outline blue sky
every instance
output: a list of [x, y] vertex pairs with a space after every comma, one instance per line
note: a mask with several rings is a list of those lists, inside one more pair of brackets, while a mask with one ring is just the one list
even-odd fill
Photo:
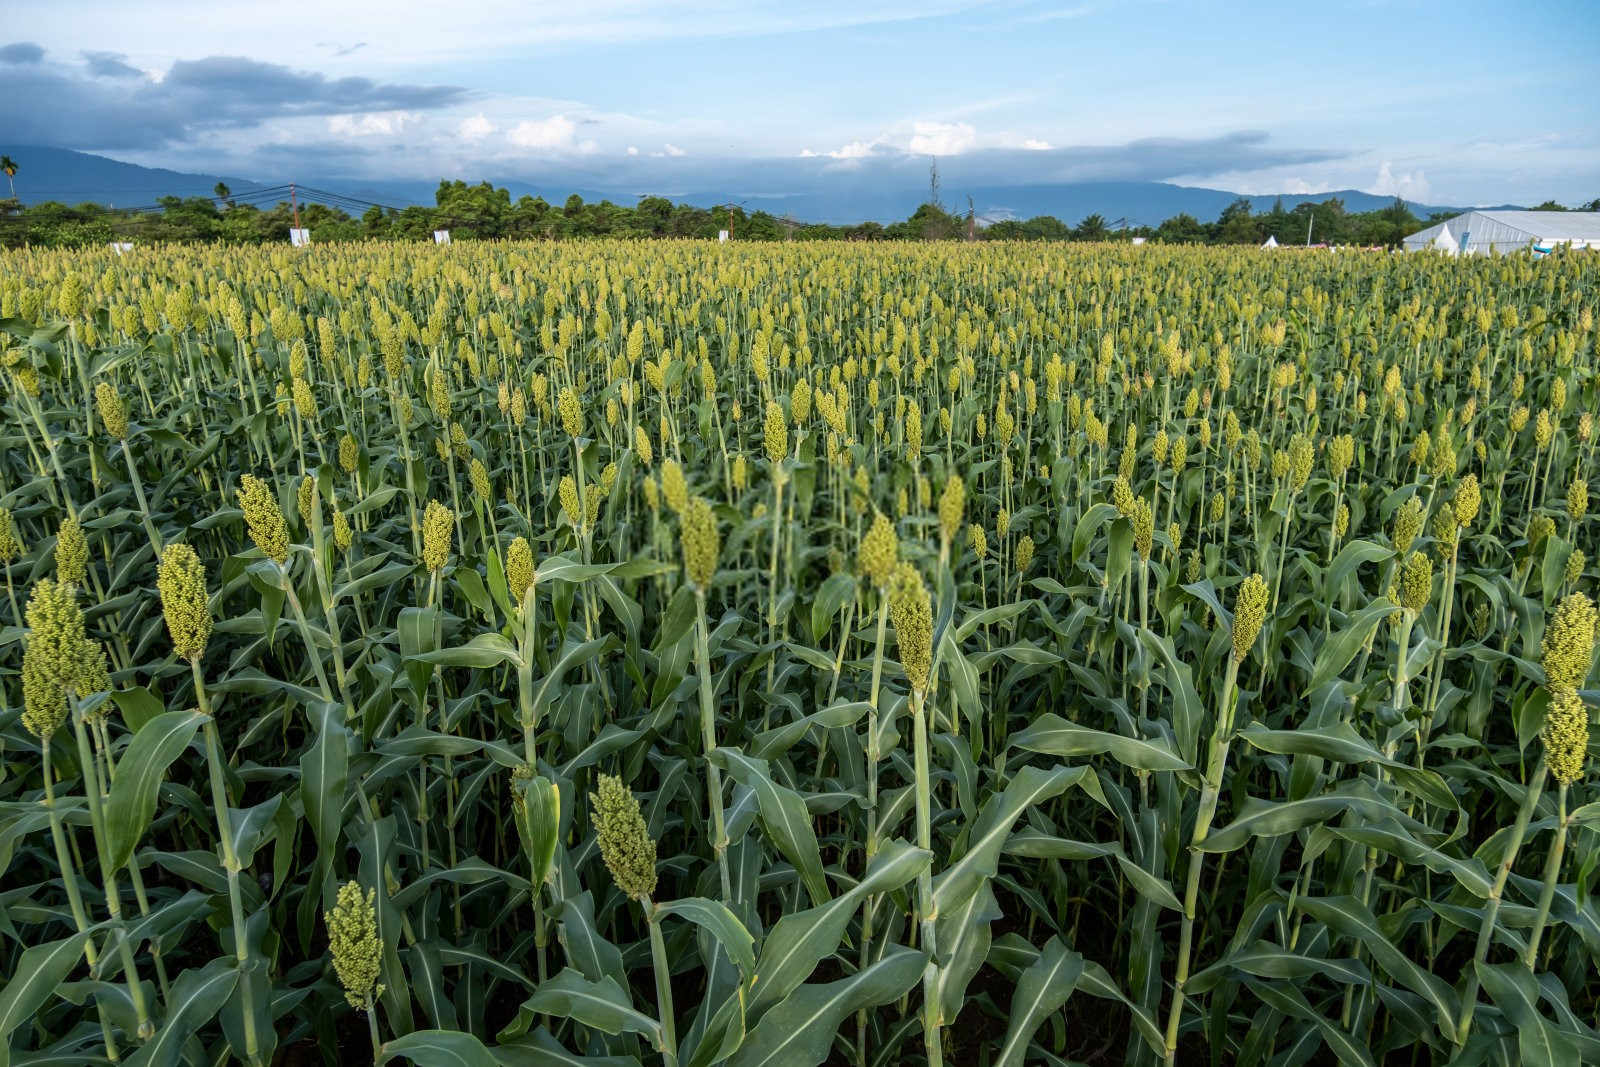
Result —
[[1600, 12], [1593, 1], [1537, 4], [1329, 2], [1320, 5], [1132, 0], [1121, 3], [811, 3], [460, 0], [451, 4], [211, 2], [196, 0], [9, 0], [0, 39], [0, 80], [11, 98], [0, 110], [0, 141], [59, 144], [147, 164], [271, 179], [303, 172], [375, 177], [547, 177], [661, 189], [744, 183], [757, 193], [824, 173], [872, 175], [941, 159], [941, 166], [994, 184], [1155, 178], [1260, 193], [1356, 188], [1437, 203], [1587, 201], [1600, 193]]

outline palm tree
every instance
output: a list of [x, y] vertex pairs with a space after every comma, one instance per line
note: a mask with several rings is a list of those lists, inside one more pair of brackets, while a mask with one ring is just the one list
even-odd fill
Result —
[[13, 179], [18, 169], [17, 163], [8, 155], [0, 155], [0, 171], [4, 172], [8, 179], [8, 184], [10, 187], [10, 195], [11, 199], [15, 199], [14, 183]]

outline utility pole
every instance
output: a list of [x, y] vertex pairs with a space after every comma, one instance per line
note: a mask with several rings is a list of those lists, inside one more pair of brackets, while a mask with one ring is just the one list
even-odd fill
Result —
[[1309, 247], [1311, 243], [1312, 229], [1315, 216], [1308, 212], [1308, 226], [1306, 242], [1306, 246]]
[[291, 182], [289, 188], [291, 196], [291, 201], [293, 217], [293, 227], [297, 230], [301, 229], [298, 210], [295, 184]]

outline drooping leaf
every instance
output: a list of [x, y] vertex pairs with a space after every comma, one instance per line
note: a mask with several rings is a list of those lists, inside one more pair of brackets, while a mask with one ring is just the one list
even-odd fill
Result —
[[119, 870], [126, 865], [153, 818], [161, 783], [170, 765], [187, 749], [204, 718], [200, 715], [186, 710], [162, 713], [146, 722], [134, 737], [118, 764], [110, 795], [106, 804], [106, 845], [113, 871]]
[[732, 1067], [815, 1067], [827, 1058], [842, 1021], [859, 1009], [889, 1003], [911, 988], [921, 976], [926, 960], [925, 954], [896, 945], [887, 950], [881, 959], [851, 976], [826, 984], [802, 986], [771, 1007], [728, 1063]]
[[1012, 999], [1010, 1016], [1006, 1036], [995, 1061], [998, 1067], [1020, 1067], [1024, 1060], [1029, 1042], [1043, 1020], [1063, 1005], [1072, 993], [1083, 970], [1083, 956], [1069, 948], [1058, 938], [1050, 938], [1039, 957], [1019, 978]]
[[497, 1059], [474, 1035], [457, 1030], [418, 1030], [384, 1043], [380, 1064], [404, 1059], [421, 1067], [499, 1067]]

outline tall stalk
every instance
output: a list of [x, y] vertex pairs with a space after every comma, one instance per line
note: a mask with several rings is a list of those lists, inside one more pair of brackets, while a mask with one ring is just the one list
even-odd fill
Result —
[[1168, 1017], [1165, 1039], [1165, 1060], [1170, 1065], [1175, 1061], [1193, 944], [1193, 929], [1205, 853], [1199, 850], [1206, 839], [1215, 814], [1235, 719], [1235, 698], [1239, 668], [1249, 653], [1265, 621], [1271, 602], [1265, 581], [1259, 574], [1253, 574], [1240, 587], [1231, 628], [1231, 649], [1209, 748], [1207, 767], [1189, 847], [1190, 854], [1172, 1002]]
[[[921, 948], [928, 956], [923, 975], [923, 1025], [927, 1062], [935, 1067], [942, 1063], [942, 1048], [935, 933], [938, 917], [932, 889], [932, 863], [921, 868], [917, 881]], [[914, 729], [915, 798], [917, 843], [919, 848], [931, 852], [931, 783], [925, 693], [923, 689], [913, 688], [910, 698]]]
[[[870, 868], [879, 848], [877, 823], [878, 809], [879, 720], [882, 669], [890, 605], [887, 587], [880, 581], [878, 588], [879, 607], [871, 675], [867, 716], [867, 735], [864, 749], [867, 796], [865, 849], [862, 870]], [[863, 542], [863, 567], [870, 561], [874, 573], [882, 573], [884, 581], [894, 565], [893, 529], [884, 522], [889, 539], [885, 550], [881, 536], [878, 544]], [[863, 902], [859, 966], [864, 969], [870, 960], [873, 940], [876, 899], [870, 896]], [[864, 1008], [858, 1011], [857, 1067], [864, 1067], [866, 1060], [866, 1042], [867, 1014]]]
[[228, 885], [235, 951], [239, 971], [246, 1060], [253, 1065], [262, 1064], [256, 1025], [253, 983], [249, 974], [250, 956], [248, 932], [239, 880], [242, 865], [233, 845], [231, 806], [225, 783], [223, 758], [215, 718], [211, 711], [198, 658], [190, 660], [198, 713], [203, 716], [202, 726], [210, 781], [211, 795], [219, 832], [219, 849]]
[[[54, 848], [75, 926], [79, 933], [87, 934], [90, 926], [78, 882], [78, 869], [67, 843], [63, 820], [56, 803], [53, 784], [54, 774], [51, 758], [51, 736], [41, 737], [41, 763], [44, 782], [45, 800]], [[107, 1056], [114, 1063], [121, 1057], [103, 1004], [97, 1000], [97, 1018]], [[85, 961], [92, 970], [96, 966], [98, 955], [93, 935], [85, 936], [83, 951]]]
[[152, 1037], [155, 1031], [148, 1009], [133, 950], [122, 922], [120, 894], [115, 871], [110, 862], [110, 855], [106, 834], [106, 816], [99, 790], [94, 784], [89, 771], [95, 764], [85, 724], [85, 715], [76, 695], [69, 686], [66, 695], [75, 733], [80, 764], [85, 770], [84, 786], [90, 812], [93, 838], [99, 862], [107, 911], [114, 925], [118, 951], [130, 999], [134, 1008], [139, 1039], [144, 1042]]
[[646, 914], [656, 992], [658, 1017], [663, 1031], [663, 1046], [661, 1050], [665, 1067], [676, 1067], [676, 1039], [670, 967], [660, 926], [661, 917], [655, 905], [647, 899], [643, 902]]
[[713, 819], [713, 835], [712, 846], [718, 865], [723, 902], [732, 906], [733, 898], [727, 856], [729, 841], [726, 829], [720, 770], [712, 759], [717, 747], [713, 686], [709, 654], [705, 591], [697, 586], [695, 593], [697, 613], [696, 628], [696, 669], [698, 674], [703, 752], [706, 758], [708, 796]]
[[1538, 901], [1533, 925], [1522, 961], [1530, 971], [1535, 969], [1541, 940], [1547, 923], [1560, 870], [1571, 820], [1567, 807], [1568, 782], [1560, 780], [1557, 791], [1557, 820], [1555, 837], [1548, 853], [1543, 874], [1543, 883]]
[[1486, 903], [1475, 946], [1473, 965], [1466, 969], [1466, 985], [1462, 994], [1462, 1013], [1455, 1035], [1456, 1046], [1463, 1047], [1470, 1036], [1479, 988], [1478, 968], [1486, 962], [1506, 884], [1547, 777], [1547, 764], [1541, 759], [1532, 780], [1528, 783]]

